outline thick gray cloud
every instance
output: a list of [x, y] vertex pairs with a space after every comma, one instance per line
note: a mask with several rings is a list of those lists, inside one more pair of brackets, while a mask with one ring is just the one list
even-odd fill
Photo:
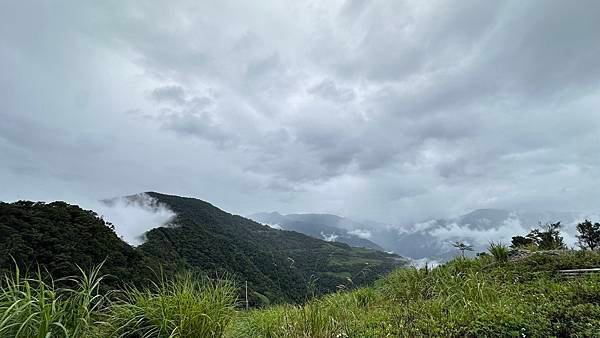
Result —
[[515, 209], [595, 211], [600, 197], [600, 115], [596, 112], [600, 102], [600, 4], [596, 1], [504, 1], [500, 2], [466, 1], [272, 1], [246, 2], [229, 0], [216, 2], [181, 1], [176, 3], [107, 1], [103, 2], [6, 2], [0, 8], [0, 198], [87, 200], [152, 190], [200, 197], [231, 211], [245, 214], [263, 210], [327, 212], [399, 223], [431, 217], [454, 215], [482, 207]]

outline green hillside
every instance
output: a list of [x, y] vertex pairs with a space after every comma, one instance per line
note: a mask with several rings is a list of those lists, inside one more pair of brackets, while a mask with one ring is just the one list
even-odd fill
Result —
[[600, 275], [567, 279], [558, 273], [559, 269], [587, 268], [600, 265], [600, 251], [539, 251], [516, 261], [498, 261], [490, 255], [474, 259], [459, 258], [434, 269], [398, 269], [372, 286], [328, 295], [312, 299], [302, 305], [283, 304], [246, 311], [231, 280], [217, 280], [191, 274], [176, 275], [171, 279], [143, 289], [105, 290], [99, 286], [104, 282], [97, 269], [76, 277], [69, 289], [57, 288], [54, 283], [15, 277], [5, 278], [0, 284], [0, 336], [5, 337], [229, 337], [313, 337], [317, 338], [368, 337], [600, 337]]
[[581, 268], [600, 267], [600, 252], [582, 251], [577, 252], [565, 251], [559, 254], [555, 252], [539, 252], [521, 260], [498, 263], [490, 255], [475, 259], [458, 258], [436, 269], [399, 269], [378, 282], [375, 286], [326, 296], [309, 302], [302, 306], [283, 305], [241, 314], [238, 320], [233, 321], [229, 331], [229, 337], [595, 337], [600, 337], [600, 274], [572, 279], [562, 278], [556, 270]]
[[238, 282], [248, 281], [250, 301], [254, 304], [260, 304], [286, 301], [299, 302], [305, 300], [308, 295], [321, 294], [335, 291], [339, 288], [350, 288], [372, 282], [384, 275], [396, 267], [404, 265], [406, 261], [395, 255], [362, 248], [354, 248], [342, 243], [326, 242], [295, 232], [277, 230], [236, 215], [229, 214], [206, 202], [192, 198], [186, 198], [150, 192], [146, 193], [168, 207], [177, 214], [172, 226], [154, 229], [147, 233], [147, 241], [138, 248], [150, 257], [184, 262], [189, 266], [205, 272], [230, 272]]
[[148, 264], [141, 253], [137, 251], [119, 238], [108, 224], [92, 211], [82, 209], [77, 206], [61, 202], [48, 203], [21, 201], [13, 203], [0, 203], [0, 272], [3, 274], [13, 269], [13, 258], [21, 270], [37, 271], [37, 264], [58, 278], [80, 273], [76, 265], [86, 269], [104, 262], [103, 273], [116, 277], [107, 280], [116, 285], [121, 281], [136, 282], [149, 275], [147, 270], [142, 267]]

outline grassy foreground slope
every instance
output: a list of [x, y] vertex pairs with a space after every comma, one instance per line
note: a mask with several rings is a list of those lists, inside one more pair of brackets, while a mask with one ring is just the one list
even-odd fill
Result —
[[596, 267], [600, 266], [600, 252], [579, 251], [560, 255], [553, 255], [541, 252], [516, 262], [496, 263], [491, 256], [474, 259], [456, 259], [443, 266], [431, 270], [399, 269], [378, 282], [376, 286], [326, 296], [309, 302], [303, 306], [278, 306], [243, 314], [229, 327], [229, 336], [234, 337], [412, 337], [419, 336], [454, 337], [600, 337], [600, 275], [565, 281], [555, 271], [559, 269]]
[[244, 311], [236, 299], [238, 292], [230, 281], [209, 279], [188, 273], [143, 289], [132, 287], [122, 290], [105, 290], [100, 287], [103, 281], [98, 268], [68, 280], [66, 286], [58, 287], [49, 280], [20, 278], [18, 270], [0, 281], [0, 337], [262, 337], [538, 337], [600, 337], [600, 276], [590, 276], [582, 279], [564, 280], [556, 275], [555, 269], [591, 267], [600, 264], [600, 254], [596, 252], [572, 252], [559, 256], [541, 252], [519, 261], [497, 264], [489, 257], [472, 260], [458, 259], [434, 270], [399, 269], [380, 281], [375, 286], [340, 292], [312, 300], [301, 306], [283, 305], [248, 311]]

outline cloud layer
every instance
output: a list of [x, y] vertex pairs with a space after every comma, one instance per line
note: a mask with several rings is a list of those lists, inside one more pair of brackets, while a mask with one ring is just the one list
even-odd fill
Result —
[[70, 2], [15, 2], [3, 4], [0, 13], [0, 181], [0, 200], [101, 198], [151, 190], [201, 197], [233, 212], [245, 214], [265, 210], [328, 212], [395, 223], [459, 214], [476, 208], [594, 210], [599, 199], [600, 103], [600, 2], [583, 0], [575, 4], [558, 1], [463, 1], [451, 4], [444, 1], [275, 1], [245, 2], [228, 0], [215, 2], [182, 1], [170, 4], [111, 1], [98, 3]]

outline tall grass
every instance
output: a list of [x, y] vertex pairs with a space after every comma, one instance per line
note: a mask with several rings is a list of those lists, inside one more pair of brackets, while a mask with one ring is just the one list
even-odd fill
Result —
[[190, 274], [185, 274], [145, 289], [129, 288], [122, 291], [111, 290], [106, 293], [100, 293], [100, 286], [104, 276], [100, 276], [101, 264], [87, 272], [81, 269], [79, 276], [64, 278], [56, 281], [38, 271], [34, 278], [27, 277], [16, 268], [13, 274], [5, 276], [0, 283], [0, 337], [21, 337], [26, 338], [69, 337], [222, 337], [225, 329], [235, 314], [237, 290], [229, 280], [214, 280]]
[[149, 288], [144, 289], [130, 288], [124, 291], [120, 299], [110, 304], [108, 319], [110, 335], [123, 337], [133, 335], [141, 337], [221, 337], [226, 327], [234, 316], [237, 294], [237, 290], [230, 281], [222, 280], [213, 280], [192, 275], [188, 273], [178, 276], [170, 281], [164, 281]]
[[434, 269], [398, 269], [372, 287], [340, 292], [308, 301], [302, 305], [281, 305], [248, 311], [236, 311], [237, 290], [231, 282], [184, 274], [169, 280], [164, 280], [147, 288], [133, 288], [105, 293], [99, 291], [103, 277], [97, 267], [76, 277], [59, 280], [45, 279], [39, 271], [34, 278], [26, 278], [17, 270], [0, 283], [0, 337], [278, 337], [413, 337], [417, 336], [452, 337], [505, 336], [532, 337], [545, 336], [568, 337], [600, 337], [600, 275], [566, 281], [548, 271], [565, 268], [597, 266], [600, 262], [600, 252], [580, 252], [561, 256], [536, 254], [521, 260], [494, 265], [490, 256], [473, 259], [460, 257]]
[[358, 328], [354, 325], [360, 319], [375, 318], [369, 310], [373, 310], [375, 292], [372, 288], [355, 289], [350, 292], [341, 292], [318, 299], [314, 299], [303, 305], [281, 305], [259, 310], [254, 310], [240, 317], [229, 332], [229, 337], [312, 337], [316, 338], [337, 337], [347, 337], [356, 333]]
[[92, 335], [96, 325], [96, 319], [100, 316], [105, 298], [98, 291], [100, 283], [103, 278], [99, 273], [101, 265], [92, 269], [87, 273], [80, 269], [82, 275], [57, 281], [63, 285], [73, 284], [71, 288], [57, 287], [54, 280], [50, 277], [45, 281], [40, 271], [38, 271], [35, 278], [27, 278], [16, 267], [13, 276], [4, 276], [4, 280], [0, 284], [0, 336], [5, 337], [79, 337]]
[[[468, 337], [491, 336], [541, 337], [546, 336], [600, 337], [600, 306], [598, 294], [600, 287], [600, 278], [589, 278], [567, 282], [547, 274], [522, 275], [516, 272], [527, 270], [538, 262], [539, 257], [505, 264], [490, 264], [493, 258], [489, 256], [477, 259], [459, 258], [432, 270], [411, 268], [395, 270], [374, 287], [339, 293], [313, 300], [302, 306], [281, 306], [252, 311], [236, 321], [228, 334], [232, 337]], [[548, 257], [553, 260], [568, 261], [575, 267], [589, 260], [588, 256], [566, 258]]]

